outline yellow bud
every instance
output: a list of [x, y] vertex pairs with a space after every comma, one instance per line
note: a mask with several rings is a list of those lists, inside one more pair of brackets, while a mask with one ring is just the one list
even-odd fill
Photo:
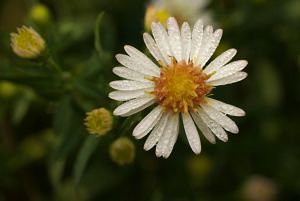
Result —
[[36, 23], [38, 24], [45, 25], [49, 23], [51, 19], [51, 14], [49, 10], [45, 5], [41, 4], [35, 4], [31, 9], [29, 15], [31, 20]]
[[85, 119], [85, 125], [87, 129], [90, 134], [94, 134], [100, 136], [104, 135], [109, 132], [112, 128], [113, 120], [111, 113], [111, 112], [104, 108], [98, 108], [100, 109], [95, 109], [90, 112], [87, 113], [87, 117]]
[[10, 82], [6, 81], [2, 81], [1, 83], [0, 81], [0, 96], [5, 97], [7, 98], [12, 96], [16, 93], [17, 89], [17, 86], [14, 84]]
[[208, 157], [202, 156], [201, 157], [197, 156], [192, 156], [187, 162], [187, 167], [188, 171], [195, 180], [199, 181], [200, 179], [204, 179], [210, 172], [212, 167], [212, 163], [210, 159]]
[[23, 58], [35, 58], [39, 56], [44, 50], [46, 45], [44, 39], [31, 27], [22, 26], [21, 28], [17, 28], [17, 33], [11, 33], [11, 46], [14, 52], [19, 56]]
[[146, 10], [144, 22], [145, 27], [146, 31], [150, 31], [151, 29], [151, 23], [154, 22], [161, 22], [165, 27], [166, 25], [167, 19], [171, 16], [170, 12], [165, 8], [152, 5], [149, 5]]
[[124, 165], [132, 163], [135, 157], [135, 146], [131, 140], [129, 138], [125, 137], [121, 137], [114, 141], [110, 146], [110, 148], [109, 153], [112, 160], [119, 165]]

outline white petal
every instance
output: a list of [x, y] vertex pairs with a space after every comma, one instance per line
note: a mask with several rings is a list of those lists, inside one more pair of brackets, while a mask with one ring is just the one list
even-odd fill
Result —
[[109, 83], [110, 87], [111, 87], [116, 90], [126, 91], [129, 90], [136, 90], [141, 89], [152, 88], [154, 87], [154, 83], [152, 82], [143, 82], [128, 80], [116, 80], [118, 81], [113, 81]]
[[191, 48], [190, 59], [193, 60], [196, 58], [199, 52], [201, 46], [203, 34], [203, 24], [201, 20], [199, 19], [195, 24], [193, 28], [192, 35], [192, 41]]
[[249, 63], [245, 60], [238, 60], [240, 61], [235, 61], [228, 64], [217, 70], [215, 74], [214, 74], [207, 80], [210, 81], [221, 79], [232, 75], [239, 71], [243, 70], [247, 65]]
[[150, 89], [150, 88], [148, 89], [144, 89], [128, 91], [114, 91], [110, 93], [109, 92], [109, 97], [114, 100], [121, 101], [126, 101], [136, 98], [138, 98], [145, 95], [145, 91], [151, 91], [154, 89]]
[[180, 32], [177, 21], [176, 20], [174, 17], [169, 17], [167, 21], [168, 34], [169, 44], [171, 48], [172, 53], [175, 57], [178, 62], [180, 62], [182, 59], [181, 54], [182, 56], [181, 39]]
[[170, 139], [167, 147], [164, 151], [163, 155], [161, 155], [165, 158], [168, 158], [170, 155], [173, 149], [178, 137], [179, 131], [179, 114], [174, 114], [175, 118], [174, 120], [174, 124], [172, 130], [172, 136], [171, 134]]
[[114, 115], [119, 116], [128, 116], [136, 113], [155, 103], [155, 98], [151, 96], [148, 95], [146, 96], [131, 100], [122, 104], [116, 108], [113, 112]]
[[163, 113], [161, 118], [156, 125], [148, 137], [144, 145], [144, 149], [147, 151], [151, 149], [152, 147], [156, 145], [159, 139], [163, 133], [167, 124], [169, 116], [170, 113]]
[[223, 102], [210, 98], [206, 97], [206, 99], [208, 103], [209, 104], [216, 109], [226, 114], [234, 116], [243, 116], [245, 115], [245, 111], [239, 108], [229, 104], [227, 104]]
[[171, 150], [169, 150], [170, 146], [169, 147], [170, 140], [177, 125], [178, 121], [178, 114], [171, 114], [168, 120], [167, 125], [164, 130], [162, 136], [160, 137], [156, 146], [156, 156], [159, 157], [161, 156], [166, 157], [167, 153]]
[[120, 77], [131, 80], [139, 81], [144, 82], [149, 82], [149, 80], [145, 79], [145, 75], [144, 75], [140, 73], [125, 67], [114, 67], [113, 70], [114, 73]]
[[197, 113], [193, 112], [191, 114], [197, 126], [200, 130], [204, 136], [210, 143], [215, 144], [216, 142], [215, 136], [214, 135], [208, 127], [203, 121]]
[[204, 73], [208, 74], [212, 73], [220, 68], [226, 64], [236, 55], [237, 51], [236, 49], [230, 49], [224, 52], [213, 60], [203, 71]]
[[165, 29], [160, 23], [152, 22], [151, 29], [152, 29], [152, 33], [156, 42], [157, 45], [162, 55], [167, 63], [168, 64], [172, 63], [170, 57], [174, 55], [171, 54], [171, 50], [168, 41], [168, 37], [167, 33]]
[[239, 131], [238, 127], [237, 126], [234, 121], [233, 121], [228, 117], [222, 113], [211, 106], [207, 104], [200, 104], [205, 113], [212, 119], [222, 126], [224, 129], [232, 133], [238, 133]]
[[160, 51], [157, 46], [157, 45], [154, 40], [151, 36], [150, 34], [146, 33], [144, 33], [143, 36], [145, 44], [147, 48], [152, 55], [158, 62], [164, 66], [166, 66], [167, 62], [162, 55]]
[[232, 83], [238, 82], [246, 78], [247, 77], [247, 73], [245, 72], [238, 72], [230, 76], [229, 76], [221, 79], [210, 81], [205, 82], [209, 85], [215, 86], [231, 84]]
[[191, 148], [195, 154], [199, 154], [201, 151], [201, 147], [200, 138], [196, 127], [189, 113], [182, 113], [182, 118], [185, 131], [187, 138]]
[[200, 49], [195, 65], [200, 65], [200, 67], [204, 67], [207, 61], [208, 61], [215, 51], [221, 39], [223, 33], [222, 29], [219, 29], [215, 31], [212, 36], [208, 39], [203, 48]]
[[133, 70], [145, 75], [152, 76], [157, 76], [157, 73], [153, 72], [153, 71], [143, 67], [143, 66], [134, 59], [131, 57], [127, 55], [122, 54], [118, 54], [117, 53], [116, 58], [119, 62], [120, 63], [126, 67]]
[[225, 142], [229, 141], [228, 140], [228, 137], [226, 132], [225, 131], [220, 125], [210, 118], [207, 114], [202, 111], [202, 109], [198, 109], [197, 113], [203, 121], [211, 130], [216, 136], [219, 139]]
[[160, 70], [158, 66], [154, 63], [144, 54], [137, 49], [131, 46], [127, 45], [123, 47], [124, 48], [128, 55], [132, 58], [138, 63], [145, 69], [147, 69], [147, 71], [151, 71], [157, 75], [155, 76], [159, 76], [160, 74]]
[[181, 28], [182, 47], [182, 59], [186, 61], [187, 64], [189, 61], [190, 52], [191, 46], [191, 30], [189, 24], [186, 22], [184, 22]]
[[134, 128], [133, 132], [133, 136], [134, 136], [138, 139], [142, 138], [143, 137], [149, 133], [160, 119], [162, 115], [163, 110], [161, 106], [158, 106], [152, 110], [138, 125]]

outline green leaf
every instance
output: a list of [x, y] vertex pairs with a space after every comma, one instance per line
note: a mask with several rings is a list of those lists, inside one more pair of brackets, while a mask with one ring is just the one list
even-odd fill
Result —
[[84, 142], [77, 156], [74, 166], [74, 176], [76, 184], [80, 184], [79, 183], [86, 168], [88, 162], [90, 158], [96, 149], [99, 142], [99, 138], [98, 140], [95, 136], [88, 136]]
[[101, 45], [100, 34], [100, 30], [101, 30], [100, 28], [104, 14], [104, 12], [101, 12], [98, 16], [96, 20], [95, 31], [94, 29], [95, 39], [95, 47], [100, 56], [104, 54], [104, 53], [103, 49]]
[[112, 18], [108, 15], [103, 12], [101, 12], [98, 16], [96, 20], [95, 29], [94, 28], [95, 39], [94, 44], [95, 42], [95, 48], [97, 52], [101, 59], [111, 59], [112, 55], [110, 54], [115, 51], [116, 42], [116, 29], [113, 22]]
[[76, 108], [71, 97], [67, 96], [60, 101], [58, 106], [57, 111], [54, 117], [54, 127], [56, 134], [57, 132], [59, 137], [58, 142], [56, 149], [54, 153], [54, 158], [67, 158], [71, 152], [75, 150], [80, 143], [85, 133], [85, 129], [83, 123], [84, 114]]

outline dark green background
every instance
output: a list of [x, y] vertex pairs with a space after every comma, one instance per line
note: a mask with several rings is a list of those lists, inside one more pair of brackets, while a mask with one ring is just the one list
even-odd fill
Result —
[[[86, 112], [102, 106], [112, 110], [119, 104], [106, 98], [110, 90], [108, 83], [116, 78], [110, 71], [116, 64], [114, 55], [123, 51], [123, 45], [129, 44], [142, 50], [146, 49], [142, 40], [143, 26], [143, 18], [147, 2], [140, 0], [52, 0], [40, 1], [48, 6], [52, 14], [52, 22], [46, 26], [40, 26], [30, 21], [28, 14], [30, 7], [37, 1], [13, 0], [0, 0], [0, 80], [8, 80], [14, 82], [15, 91], [11, 96], [0, 94], [0, 200], [44, 201], [53, 200], [89, 200], [184, 201], [188, 200], [211, 201], [221, 201], [248, 200], [245, 195], [246, 184], [257, 175], [268, 179], [275, 187], [277, 201], [300, 201], [300, 108], [300, 0], [213, 0], [206, 8], [211, 11], [216, 27], [224, 29], [224, 35], [216, 54], [234, 46], [238, 51], [236, 59], [245, 59], [249, 61], [247, 68], [248, 78], [236, 84], [219, 87], [214, 91], [214, 97], [244, 109], [248, 115], [241, 118], [233, 118], [238, 124], [241, 132], [237, 135], [230, 134], [228, 143], [218, 141], [216, 145], [212, 145], [202, 138], [202, 153], [196, 157], [191, 151], [182, 132], [169, 159], [156, 158], [153, 150], [146, 153], [143, 149], [144, 140], [136, 140], [131, 137], [133, 126], [145, 115], [141, 113], [132, 117], [125, 130], [120, 128], [126, 118], [115, 118], [115, 127], [108, 135], [102, 138], [89, 137], [83, 125], [83, 120]], [[65, 72], [62, 78], [54, 77], [42, 61], [30, 61], [18, 58], [13, 54], [9, 45], [9, 33], [24, 24], [34, 26], [45, 39], [53, 56], [62, 67]], [[136, 145], [136, 158], [133, 164], [121, 167], [112, 162], [107, 151], [112, 141], [121, 135], [130, 137]], [[94, 43], [94, 30], [98, 13], [105, 12], [96, 34], [100, 34], [101, 49], [96, 50]], [[86, 163], [77, 158], [80, 151], [86, 154]], [[83, 150], [82, 145], [86, 137], [88, 145], [88, 150]], [[81, 164], [86, 164], [84, 171], [76, 169]]]

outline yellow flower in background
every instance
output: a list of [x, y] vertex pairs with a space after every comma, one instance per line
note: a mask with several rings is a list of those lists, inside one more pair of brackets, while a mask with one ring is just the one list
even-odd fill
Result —
[[0, 97], [3, 97], [8, 98], [16, 94], [17, 92], [17, 85], [11, 82], [7, 81], [1, 81], [0, 84]]
[[44, 50], [46, 46], [44, 39], [31, 27], [22, 26], [21, 28], [17, 28], [17, 33], [11, 33], [11, 46], [14, 52], [19, 56], [23, 58], [28, 58], [30, 59], [38, 57]]
[[161, 22], [165, 27], [166, 25], [167, 20], [170, 16], [170, 13], [166, 8], [152, 5], [149, 5], [147, 8], [145, 15], [144, 23], [145, 27], [145, 28], [148, 32], [151, 28], [151, 24], [153, 21], [157, 21]]
[[133, 143], [129, 138], [125, 137], [121, 137], [114, 141], [111, 145], [109, 151], [110, 156], [113, 161], [119, 165], [124, 165], [132, 163], [135, 157], [135, 147]]
[[51, 19], [51, 14], [47, 6], [46, 6], [42, 4], [35, 4], [31, 9], [29, 15], [30, 19], [34, 22], [38, 24], [45, 25], [49, 23]]
[[171, 16], [174, 16], [179, 23], [187, 22], [193, 24], [200, 18], [207, 23], [213, 23], [209, 12], [204, 10], [210, 0], [153, 0], [147, 8], [145, 14], [145, 18], [144, 22], [146, 31], [150, 31], [152, 22], [159, 22], [166, 26], [167, 19]]
[[101, 136], [106, 134], [112, 129], [113, 119], [111, 113], [111, 112], [104, 108], [98, 108], [100, 109], [95, 109], [90, 112], [87, 113], [87, 117], [85, 119], [85, 124], [87, 129], [90, 134], [93, 134]]

